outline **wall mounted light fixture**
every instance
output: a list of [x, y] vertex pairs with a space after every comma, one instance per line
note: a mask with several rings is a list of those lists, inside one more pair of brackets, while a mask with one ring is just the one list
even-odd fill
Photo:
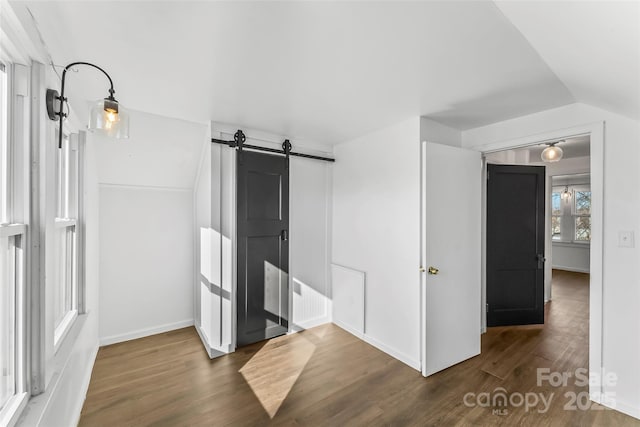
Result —
[[55, 89], [47, 89], [46, 96], [46, 106], [49, 119], [56, 121], [60, 120], [58, 140], [58, 147], [62, 149], [63, 129], [62, 122], [69, 114], [64, 112], [64, 105], [67, 100], [65, 96], [65, 84], [66, 74], [69, 69], [78, 65], [86, 65], [97, 69], [103, 73], [109, 81], [110, 86], [108, 97], [97, 101], [92, 107], [89, 121], [88, 130], [93, 131], [99, 131], [107, 135], [120, 139], [129, 138], [129, 115], [114, 97], [115, 92], [112, 79], [103, 69], [93, 64], [86, 62], [73, 62], [65, 67], [62, 73], [60, 95]]
[[566, 201], [568, 201], [571, 197], [572, 194], [571, 191], [569, 191], [568, 185], [567, 185], [561, 195], [562, 199]]
[[561, 160], [563, 156], [563, 152], [562, 148], [555, 146], [559, 143], [565, 141], [558, 141], [553, 143], [547, 143], [548, 147], [542, 151], [541, 156], [542, 161], [547, 162], [557, 162]]

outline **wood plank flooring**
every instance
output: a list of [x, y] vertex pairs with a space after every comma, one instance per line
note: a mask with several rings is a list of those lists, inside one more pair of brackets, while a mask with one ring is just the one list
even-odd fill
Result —
[[[640, 421], [597, 405], [588, 410], [565, 410], [567, 392], [586, 393], [587, 387], [576, 387], [572, 377], [566, 387], [537, 386], [536, 369], [545, 367], [557, 372], [574, 372], [576, 368], [588, 367], [588, 275], [554, 271], [553, 301], [546, 305], [546, 326], [507, 327], [491, 328], [482, 338], [482, 354], [426, 379], [414, 370], [333, 325], [326, 325], [242, 348], [233, 354], [209, 361], [194, 329], [188, 328], [100, 348], [80, 422], [81, 426], [249, 426], [271, 425], [292, 426], [415, 426], [492, 426], [496, 425], [553, 426], [640, 426]], [[476, 404], [500, 387], [511, 397], [516, 393], [542, 393], [547, 400], [553, 395], [548, 411], [541, 413], [542, 403], [528, 410], [519, 405], [483, 407]]]

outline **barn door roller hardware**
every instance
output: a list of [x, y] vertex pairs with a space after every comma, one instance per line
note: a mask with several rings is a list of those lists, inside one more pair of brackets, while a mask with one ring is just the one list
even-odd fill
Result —
[[283, 142], [282, 146], [282, 150], [271, 148], [247, 144], [245, 145], [246, 137], [242, 130], [238, 130], [234, 135], [234, 140], [230, 141], [220, 139], [212, 138], [210, 142], [229, 146], [232, 148], [237, 148], [240, 155], [244, 149], [267, 152], [284, 155], [286, 157], [292, 156], [313, 159], [331, 162], [335, 162], [335, 159], [325, 157], [293, 152], [291, 150], [292, 146], [288, 139]]

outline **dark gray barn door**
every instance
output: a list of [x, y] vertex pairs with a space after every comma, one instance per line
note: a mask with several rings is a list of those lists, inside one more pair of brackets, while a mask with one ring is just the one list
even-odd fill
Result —
[[287, 165], [287, 160], [283, 157], [247, 151], [238, 152], [237, 169], [237, 300], [237, 346], [245, 345], [284, 334], [288, 331], [288, 267], [289, 259], [288, 238], [289, 216], [289, 175]]
[[487, 206], [487, 248], [486, 252], [487, 284], [487, 326], [538, 324], [544, 323], [544, 256], [545, 234], [545, 168], [541, 166], [488, 165]]

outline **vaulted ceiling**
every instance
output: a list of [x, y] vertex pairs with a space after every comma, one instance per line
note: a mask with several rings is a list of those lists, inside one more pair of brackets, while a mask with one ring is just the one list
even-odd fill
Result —
[[[215, 120], [332, 145], [413, 116], [424, 115], [458, 129], [467, 129], [575, 102], [587, 103], [638, 119], [640, 115], [640, 5], [636, 2], [406, 2], [243, 2], [15, 1], [14, 7], [29, 11], [20, 15], [36, 26], [55, 64], [64, 64], [78, 60], [94, 62], [106, 68], [114, 79], [118, 100], [132, 109], [199, 122]], [[69, 77], [70, 98], [90, 100], [106, 96], [104, 81], [84, 69]]]

